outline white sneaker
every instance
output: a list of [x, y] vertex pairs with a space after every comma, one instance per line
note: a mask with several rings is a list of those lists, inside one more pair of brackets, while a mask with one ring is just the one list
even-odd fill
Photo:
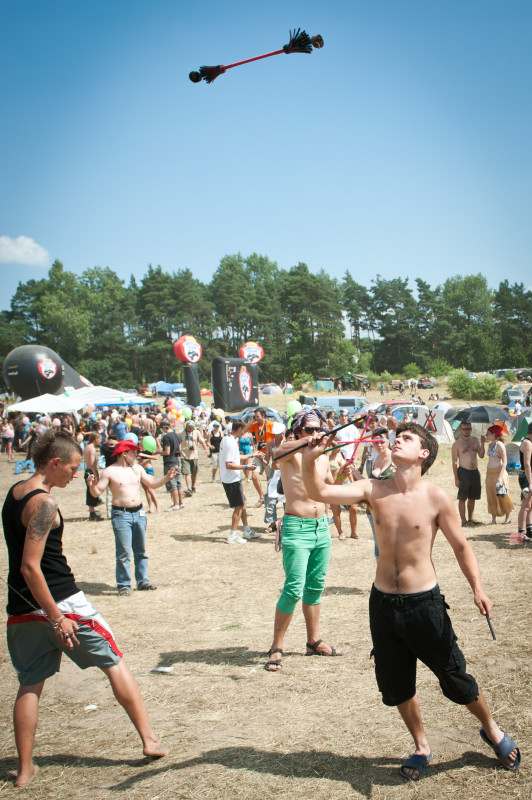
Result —
[[248, 540], [260, 538], [262, 534], [259, 532], [254, 531], [254, 530], [249, 527], [248, 527], [244, 529], [243, 534], [244, 539]]
[[174, 505], [166, 509], [167, 512], [170, 512], [179, 510], [183, 508], [185, 506], [183, 505]]
[[238, 533], [231, 532], [228, 536], [227, 539], [227, 543], [231, 544], [236, 543], [241, 544], [245, 544], [247, 543], [246, 539], [239, 536]]

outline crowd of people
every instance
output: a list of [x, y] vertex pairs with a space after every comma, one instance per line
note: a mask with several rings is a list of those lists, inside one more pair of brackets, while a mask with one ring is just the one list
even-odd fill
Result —
[[[397, 420], [392, 414], [350, 419], [346, 409], [326, 419], [317, 408], [302, 409], [282, 423], [270, 421], [265, 410], [257, 407], [250, 422], [199, 409], [179, 422], [161, 406], [145, 412], [138, 409], [88, 409], [78, 418], [41, 416], [33, 421], [21, 416], [5, 419], [2, 433], [9, 462], [22, 447], [34, 471], [10, 489], [2, 513], [9, 559], [8, 648], [21, 685], [15, 703], [14, 724], [19, 763], [16, 785], [27, 785], [37, 774], [32, 758], [39, 700], [45, 680], [58, 671], [62, 653], [70, 657], [82, 668], [98, 666], [107, 674], [117, 699], [129, 715], [142, 740], [145, 754], [156, 758], [166, 754], [150, 725], [138, 686], [126, 666], [110, 628], [78, 588], [62, 549], [63, 520], [50, 489], [66, 487], [84, 460], [88, 519], [94, 523], [104, 518], [98, 509], [102, 497], [108, 495], [116, 558], [116, 586], [119, 597], [158, 588], [149, 578], [146, 545], [147, 515], [160, 511], [156, 491], [165, 484], [170, 512], [179, 512], [198, 489], [200, 447], [209, 459], [213, 483], [219, 474], [231, 513], [227, 544], [245, 544], [270, 532], [282, 554], [285, 582], [274, 611], [273, 632], [264, 669], [275, 674], [283, 669], [283, 641], [300, 600], [306, 624], [306, 656], [341, 657], [342, 653], [320, 637], [321, 604], [331, 552], [330, 523], [343, 540], [342, 508], [348, 511], [350, 537], [356, 539], [358, 510], [366, 512], [375, 540], [376, 575], [370, 598], [370, 620], [377, 682], [384, 704], [397, 707], [416, 748], [402, 765], [401, 776], [417, 782], [433, 758], [422, 723], [415, 687], [415, 664], [419, 658], [436, 674], [445, 697], [467, 708], [481, 722], [481, 735], [506, 769], [516, 771], [522, 758], [515, 741], [496, 724], [475, 679], [468, 673], [439, 590], [431, 556], [436, 531], [440, 530], [450, 544], [473, 593], [474, 602], [482, 614], [490, 618], [492, 605], [482, 586], [479, 566], [462, 529], [479, 524], [474, 513], [482, 489], [478, 461], [487, 455], [486, 492], [492, 523], [502, 516], [507, 523], [514, 508], [509, 494], [502, 426], [490, 426], [485, 437], [474, 437], [470, 423], [462, 422], [452, 452], [459, 517], [447, 492], [422, 478], [434, 461], [439, 447], [434, 437], [414, 420]], [[519, 532], [523, 541], [532, 541], [532, 423], [521, 446]], [[246, 497], [247, 481], [257, 494], [256, 508], [264, 507], [264, 531], [254, 531], [249, 524]], [[153, 464], [162, 459], [162, 476], [155, 478]]]

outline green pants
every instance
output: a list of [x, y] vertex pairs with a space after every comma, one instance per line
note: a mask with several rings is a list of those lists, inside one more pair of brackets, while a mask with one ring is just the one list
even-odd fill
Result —
[[282, 546], [283, 566], [285, 573], [285, 584], [276, 607], [283, 613], [290, 614], [294, 612], [297, 603], [301, 598], [304, 604], [315, 605], [320, 604], [330, 557], [331, 541], [327, 519], [325, 515], [318, 518], [302, 518], [286, 514], [283, 521], [282, 532]]

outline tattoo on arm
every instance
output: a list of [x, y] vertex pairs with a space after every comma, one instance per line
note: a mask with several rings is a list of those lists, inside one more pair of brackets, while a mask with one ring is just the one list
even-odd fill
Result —
[[45, 501], [38, 506], [32, 514], [27, 529], [27, 536], [31, 541], [38, 542], [47, 536], [53, 524], [57, 511], [57, 503], [53, 502]]

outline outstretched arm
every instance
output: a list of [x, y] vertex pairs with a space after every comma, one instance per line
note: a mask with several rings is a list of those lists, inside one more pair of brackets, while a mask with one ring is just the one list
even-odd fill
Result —
[[143, 486], [153, 489], [157, 489], [174, 478], [175, 476], [179, 474], [179, 467], [174, 466], [164, 475], [156, 480], [153, 476], [147, 474], [145, 470], [141, 466], [141, 474], [140, 479]]
[[439, 510], [437, 520], [439, 527], [452, 548], [461, 570], [472, 588], [475, 604], [483, 615], [491, 619], [492, 602], [486, 594], [483, 587], [478, 561], [470, 544], [466, 539], [457, 517], [454, 505], [449, 495], [442, 490], [437, 489]]
[[307, 493], [314, 500], [337, 505], [341, 504], [350, 505], [369, 499], [368, 493], [371, 489], [371, 482], [367, 480], [342, 485], [334, 484], [330, 485], [326, 482], [327, 476], [323, 477], [316, 468], [316, 460], [321, 455], [327, 447], [332, 446], [334, 435], [330, 437], [313, 437], [306, 448], [302, 451], [302, 469], [303, 479]]
[[107, 470], [105, 468], [97, 481], [96, 476], [92, 475], [87, 476], [87, 485], [89, 489], [91, 495], [96, 498], [100, 496], [105, 490], [109, 484], [109, 478], [107, 474]]

